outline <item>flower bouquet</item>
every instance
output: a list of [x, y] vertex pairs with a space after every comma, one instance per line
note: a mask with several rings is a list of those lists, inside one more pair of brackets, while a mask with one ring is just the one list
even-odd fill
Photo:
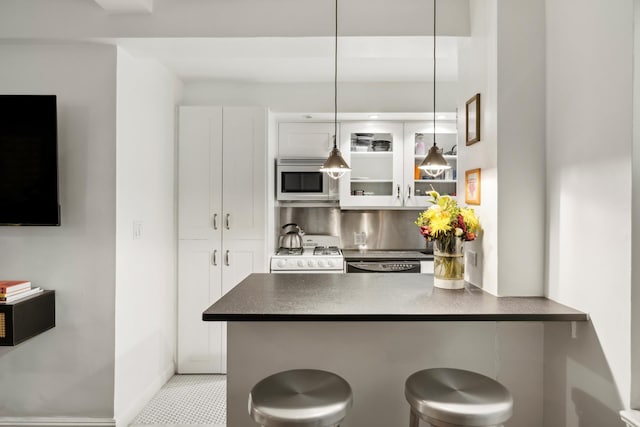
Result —
[[480, 229], [479, 221], [473, 209], [458, 206], [457, 202], [449, 196], [441, 196], [435, 190], [428, 193], [432, 198], [432, 206], [420, 213], [415, 223], [420, 229], [421, 234], [429, 241], [433, 241], [434, 255], [434, 286], [449, 289], [459, 289], [464, 287], [464, 255], [462, 242], [475, 240], [477, 233]]

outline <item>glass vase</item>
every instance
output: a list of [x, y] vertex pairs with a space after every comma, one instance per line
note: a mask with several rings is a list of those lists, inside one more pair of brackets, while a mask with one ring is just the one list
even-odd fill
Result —
[[463, 240], [457, 237], [449, 240], [436, 240], [433, 245], [434, 261], [434, 286], [439, 288], [448, 289], [460, 289], [464, 288], [464, 261]]

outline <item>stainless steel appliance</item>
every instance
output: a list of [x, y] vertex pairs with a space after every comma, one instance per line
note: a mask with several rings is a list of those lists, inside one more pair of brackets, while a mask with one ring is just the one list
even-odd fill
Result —
[[343, 250], [343, 256], [345, 257], [346, 273], [371, 273], [375, 272], [396, 273], [433, 273], [433, 255], [427, 251], [422, 251], [362, 250]]
[[346, 263], [346, 273], [353, 273], [417, 273], [421, 273], [421, 265], [420, 261], [351, 261]]
[[338, 181], [329, 178], [327, 174], [318, 171], [326, 159], [322, 158], [278, 158], [276, 165], [277, 176], [276, 179], [276, 198], [280, 201], [337, 201], [339, 197]]
[[339, 243], [339, 237], [335, 236], [317, 235], [305, 235], [303, 238], [303, 247], [298, 249], [281, 248], [271, 257], [270, 266], [271, 273], [342, 273], [343, 269], [344, 259], [341, 251], [338, 247]]

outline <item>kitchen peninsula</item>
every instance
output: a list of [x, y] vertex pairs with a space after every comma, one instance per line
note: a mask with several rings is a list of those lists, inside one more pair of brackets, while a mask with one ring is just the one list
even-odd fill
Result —
[[228, 423], [229, 427], [254, 426], [246, 410], [248, 391], [258, 380], [277, 371], [298, 368], [315, 368], [333, 371], [349, 381], [354, 391], [354, 406], [343, 426], [373, 426], [408, 425], [408, 410], [403, 393], [404, 381], [413, 371], [436, 366], [470, 369], [501, 380], [513, 392], [516, 402], [513, 425], [535, 425], [524, 420], [535, 419], [542, 404], [542, 376], [543, 322], [558, 321], [570, 322], [587, 320], [589, 315], [541, 297], [495, 297], [471, 285], [460, 291], [433, 289], [431, 274], [252, 274], [203, 313], [204, 321], [227, 321]]

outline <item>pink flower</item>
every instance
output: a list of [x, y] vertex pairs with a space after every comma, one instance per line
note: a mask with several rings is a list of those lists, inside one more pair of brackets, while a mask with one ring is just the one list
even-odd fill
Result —
[[431, 227], [427, 226], [420, 226], [420, 231], [422, 235], [426, 237], [429, 236], [430, 236], [432, 229], [431, 231]]

